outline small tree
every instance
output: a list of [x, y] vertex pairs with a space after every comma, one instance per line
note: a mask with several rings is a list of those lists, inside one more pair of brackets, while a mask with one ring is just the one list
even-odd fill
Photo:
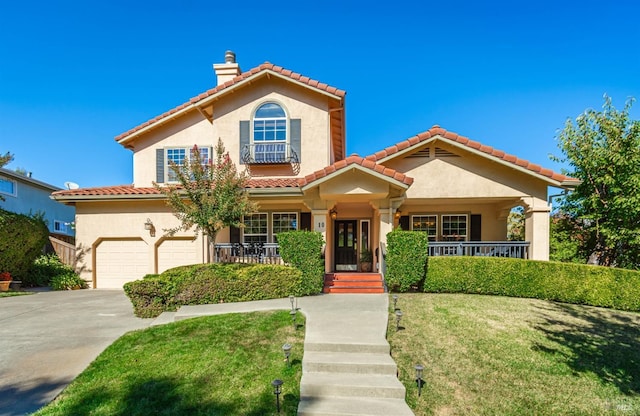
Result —
[[175, 215], [181, 222], [180, 226], [165, 230], [169, 235], [173, 235], [179, 231], [186, 231], [195, 227], [196, 233], [201, 232], [209, 238], [211, 251], [215, 241], [217, 233], [224, 228], [231, 226], [242, 227], [242, 216], [256, 211], [256, 206], [249, 198], [246, 189], [249, 177], [246, 172], [239, 173], [225, 149], [220, 138], [215, 149], [215, 160], [203, 158], [197, 146], [193, 147], [190, 157], [186, 158], [180, 166], [170, 160], [170, 168], [179, 184], [162, 186], [154, 183], [155, 188], [167, 196], [167, 203], [172, 209]]
[[559, 146], [566, 157], [558, 161], [569, 163], [573, 170], [568, 174], [581, 180], [581, 184], [563, 200], [562, 211], [582, 224], [582, 230], [592, 235], [582, 240], [596, 264], [629, 268], [640, 268], [640, 121], [630, 119], [629, 112], [634, 100], [628, 100], [623, 110], [619, 111], [613, 106], [610, 98], [605, 95], [603, 111], [587, 110], [574, 121], [569, 118], [558, 138]]

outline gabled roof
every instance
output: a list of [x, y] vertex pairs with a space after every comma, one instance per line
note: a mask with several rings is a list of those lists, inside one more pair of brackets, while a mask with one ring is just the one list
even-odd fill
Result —
[[468, 138], [446, 130], [435, 124], [431, 129], [384, 149], [366, 157], [366, 159], [375, 162], [383, 163], [393, 158], [409, 152], [416, 147], [418, 147], [426, 142], [439, 138], [466, 149], [484, 156], [488, 156], [493, 159], [508, 166], [519, 168], [531, 173], [539, 175], [553, 181], [557, 185], [576, 185], [579, 180], [553, 171], [506, 153], [505, 152], [469, 139]]
[[196, 96], [184, 103], [135, 127], [115, 137], [116, 141], [122, 144], [130, 139], [138, 133], [149, 129], [180, 114], [184, 113], [191, 110], [196, 110], [201, 106], [222, 93], [225, 92], [263, 76], [271, 75], [292, 81], [304, 87], [313, 89], [319, 92], [333, 96], [338, 99], [342, 99], [346, 95], [345, 91], [310, 78], [282, 67], [266, 62], [245, 72], [226, 82]]
[[300, 181], [300, 186], [304, 189], [335, 176], [348, 168], [353, 167], [385, 178], [397, 182], [399, 186], [408, 187], [413, 183], [413, 178], [409, 177], [404, 174], [397, 171], [356, 155], [352, 155], [346, 158], [306, 176]]

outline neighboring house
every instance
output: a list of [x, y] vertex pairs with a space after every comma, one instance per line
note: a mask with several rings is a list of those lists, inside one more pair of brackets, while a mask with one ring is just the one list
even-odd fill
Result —
[[42, 213], [52, 236], [65, 240], [73, 239], [75, 233], [72, 225], [74, 221], [75, 211], [74, 206], [65, 206], [55, 201], [50, 198], [51, 193], [63, 189], [34, 179], [30, 175], [24, 175], [11, 170], [0, 168], [0, 193], [5, 201], [0, 200], [0, 208], [9, 211], [24, 214], [31, 214]]
[[[245, 218], [245, 229], [226, 229], [218, 234], [215, 257], [233, 258], [239, 254], [237, 243], [252, 244], [254, 254], [259, 251], [268, 260], [277, 255], [277, 233], [295, 229], [309, 229], [321, 232], [326, 242], [325, 271], [357, 270], [361, 251], [369, 249], [375, 253], [374, 261], [380, 268], [386, 234], [396, 227], [428, 233], [433, 254], [512, 255], [547, 261], [549, 253], [549, 211], [547, 187], [573, 187], [575, 180], [507, 154], [436, 126], [369, 156], [345, 155], [345, 92], [268, 62], [242, 73], [233, 53], [227, 53], [224, 64], [214, 64], [218, 85], [183, 104], [116, 137], [117, 142], [133, 152], [134, 183], [130, 185], [60, 191], [52, 196], [59, 201], [76, 207], [77, 245], [84, 254], [84, 277], [96, 287], [120, 287], [126, 282], [179, 265], [209, 261], [206, 239], [188, 232], [167, 237], [162, 230], [180, 225], [153, 184], [174, 182], [167, 161], [182, 162], [194, 144], [209, 155], [220, 137], [234, 162], [252, 173], [248, 191], [259, 204], [259, 212]], [[506, 242], [508, 212], [517, 205], [526, 208], [526, 242], [517, 244]]]

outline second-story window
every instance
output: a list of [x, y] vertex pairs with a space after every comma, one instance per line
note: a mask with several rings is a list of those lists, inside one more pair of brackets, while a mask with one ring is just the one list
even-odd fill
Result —
[[[177, 182], [177, 177], [174, 171], [171, 167], [171, 162], [178, 166], [182, 166], [187, 156], [193, 157], [193, 148], [166, 148], [166, 166], [165, 170], [167, 173], [167, 182]], [[203, 164], [208, 164], [210, 155], [210, 148], [205, 146], [199, 146], [198, 148]]]
[[272, 102], [261, 105], [255, 112], [253, 122], [253, 159], [258, 163], [281, 163], [286, 160], [287, 154], [287, 118], [282, 106]]

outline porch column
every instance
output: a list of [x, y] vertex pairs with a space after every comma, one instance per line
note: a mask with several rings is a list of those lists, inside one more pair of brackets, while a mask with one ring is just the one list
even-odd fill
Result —
[[379, 239], [381, 243], [386, 243], [386, 237], [387, 233], [393, 231], [393, 225], [394, 220], [393, 215], [394, 210], [390, 208], [380, 208], [378, 211], [380, 217], [379, 228]]
[[325, 209], [321, 210], [312, 210], [313, 230], [314, 231], [320, 232], [325, 243], [325, 272], [331, 272], [332, 266], [332, 260], [333, 256], [332, 249], [328, 239], [332, 238], [332, 233], [327, 232], [331, 225], [331, 219], [329, 215], [329, 210]]
[[540, 206], [528, 207], [525, 211], [525, 240], [530, 242], [529, 253], [529, 258], [533, 260], [540, 260], [549, 261], [549, 235], [550, 237], [549, 227], [550, 217], [549, 219], [550, 208], [545, 200], [544, 206]]

